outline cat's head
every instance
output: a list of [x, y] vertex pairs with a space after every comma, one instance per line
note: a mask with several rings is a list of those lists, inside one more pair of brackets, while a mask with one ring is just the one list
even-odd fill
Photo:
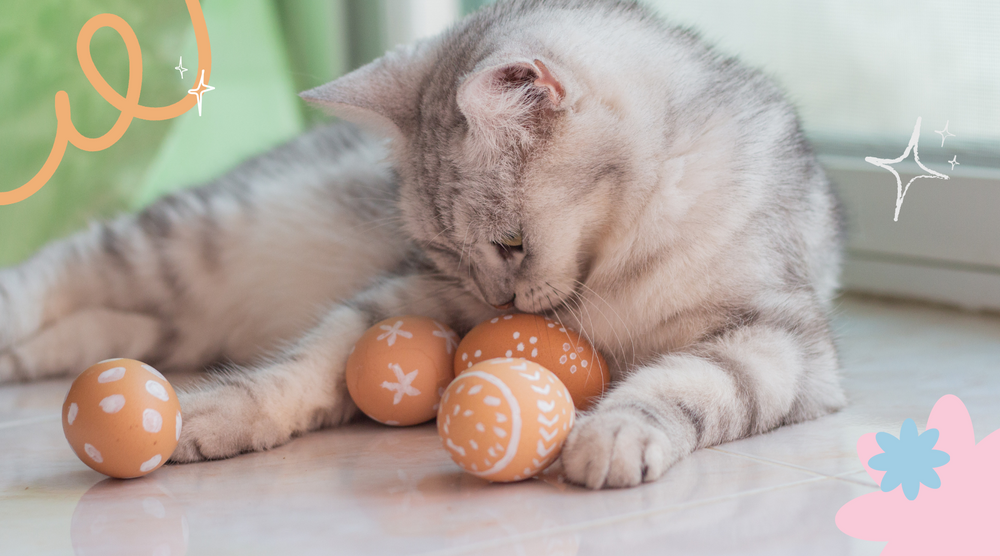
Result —
[[[632, 167], [634, 149], [624, 102], [594, 84], [604, 78], [600, 62], [588, 66], [570, 52], [575, 48], [600, 52], [599, 38], [585, 36], [593, 21], [575, 27], [571, 20], [561, 26], [532, 20], [532, 10], [506, 14], [500, 8], [468, 18], [442, 36], [398, 49], [344, 77], [302, 94], [306, 99], [330, 107], [338, 116], [381, 130], [391, 138], [395, 164], [401, 180], [401, 208], [407, 231], [442, 273], [459, 280], [488, 304], [501, 308], [512, 302], [519, 311], [542, 312], [561, 305], [583, 282], [618, 210], [615, 201]], [[557, 49], [550, 43], [554, 32], [564, 33]]]

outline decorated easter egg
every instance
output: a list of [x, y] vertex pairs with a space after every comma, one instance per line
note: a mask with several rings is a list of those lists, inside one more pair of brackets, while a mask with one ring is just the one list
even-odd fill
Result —
[[430, 318], [415, 316], [387, 318], [373, 326], [358, 340], [347, 361], [346, 379], [349, 392], [356, 405], [372, 419], [388, 425], [405, 426], [426, 422], [436, 416], [441, 395], [454, 377], [453, 358], [458, 342], [458, 335], [448, 327]]
[[478, 325], [469, 332], [459, 345], [455, 355], [455, 369], [458, 374], [482, 361], [499, 357], [524, 358], [539, 364], [555, 374], [566, 386], [572, 394], [578, 409], [586, 410], [601, 397], [610, 384], [610, 374], [605, 360], [587, 341], [574, 331], [549, 318], [532, 314], [513, 314], [493, 318]]
[[121, 479], [143, 476], [162, 466], [172, 455], [180, 436], [182, 421], [179, 402], [171, 385], [156, 369], [139, 361], [128, 359], [112, 359], [91, 366], [74, 381], [63, 405], [62, 422], [65, 435], [76, 455], [86, 464], [98, 472]]
[[575, 419], [575, 410], [570, 392], [554, 373], [535, 363], [524, 359], [500, 358], [478, 363], [462, 373], [449, 385], [442, 398], [437, 421], [438, 429], [443, 445], [454, 461], [467, 472], [491, 481], [508, 482], [527, 479], [541, 472], [557, 458]]

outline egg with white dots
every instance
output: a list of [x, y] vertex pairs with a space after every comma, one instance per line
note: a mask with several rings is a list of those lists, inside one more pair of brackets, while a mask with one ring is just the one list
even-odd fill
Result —
[[536, 363], [524, 359], [498, 358], [478, 363], [461, 374], [448, 386], [441, 400], [437, 420], [438, 431], [445, 449], [456, 463], [467, 472], [492, 482], [511, 482], [527, 479], [540, 473], [556, 460], [575, 420], [575, 409], [571, 393], [556, 375]]
[[591, 408], [606, 392], [610, 383], [610, 373], [605, 359], [589, 342], [574, 330], [550, 318], [532, 314], [510, 314], [492, 318], [477, 325], [466, 335], [458, 346], [455, 356], [455, 373], [462, 373], [479, 362], [494, 358], [524, 358], [539, 364], [555, 374], [573, 394], [577, 409], [584, 410]]
[[62, 422], [65, 435], [76, 455], [89, 467], [108, 476], [124, 479], [139, 477], [150, 473], [164, 464], [171, 456], [179, 440], [182, 424], [180, 405], [173, 388], [160, 372], [145, 363], [129, 359], [111, 359], [91, 366], [74, 381], [63, 405]]

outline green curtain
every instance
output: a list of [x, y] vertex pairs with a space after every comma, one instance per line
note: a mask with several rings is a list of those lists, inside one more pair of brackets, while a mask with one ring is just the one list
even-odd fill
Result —
[[[381, 55], [387, 41], [382, 20], [391, 5], [382, 0], [202, 0], [202, 4], [212, 44], [213, 58], [212, 84], [216, 89], [204, 94], [202, 116], [195, 109], [173, 120], [152, 122], [135, 119], [121, 141], [101, 152], [83, 152], [70, 145], [57, 172], [43, 189], [23, 202], [0, 207], [0, 267], [24, 260], [45, 243], [79, 229], [88, 222], [139, 208], [168, 192], [209, 181], [245, 159], [272, 147], [329, 117], [302, 102], [294, 93], [326, 82]], [[122, 16], [134, 29], [143, 51], [142, 105], [161, 106], [175, 102], [196, 84], [197, 53], [184, 0], [139, 1], [135, 0], [4, 0], [0, 5], [0, 107], [0, 190], [6, 191], [22, 185], [38, 171], [50, 151], [55, 133], [54, 93], [68, 91], [74, 124], [86, 136], [102, 136], [116, 120], [119, 113], [96, 93], [85, 78], [76, 57], [75, 41], [83, 24], [94, 15], [107, 12]], [[111, 86], [123, 94], [129, 76], [124, 43], [112, 29], [102, 29], [94, 35], [91, 51], [96, 66]], [[463, 13], [472, 11], [490, 0], [462, 0]], [[187, 71], [182, 78], [174, 68], [182, 56]]]
[[[68, 91], [75, 125], [83, 135], [97, 136], [106, 132], [118, 118], [118, 112], [105, 102], [87, 82], [76, 59], [76, 38], [83, 24], [92, 16], [102, 12], [112, 12], [129, 21], [143, 45], [144, 79], [141, 102], [147, 105], [166, 105], [185, 95], [189, 79], [182, 82], [172, 68], [176, 66], [188, 21], [183, 1], [139, 3], [123, 0], [68, 2], [61, 0], [5, 0], [0, 6], [0, 86], [0, 189], [7, 191], [26, 183], [39, 169], [51, 150], [56, 128], [53, 97], [58, 90]], [[128, 206], [130, 193], [139, 185], [170, 124], [135, 120], [124, 139], [105, 151], [88, 153], [69, 146], [58, 170], [48, 184], [32, 197], [14, 205], [0, 206], [0, 266], [22, 260], [48, 239], [66, 234], [82, 226], [89, 218], [108, 216]], [[112, 87], [124, 92], [129, 71], [123, 42], [113, 30], [104, 29], [95, 34], [91, 49], [95, 64]]]

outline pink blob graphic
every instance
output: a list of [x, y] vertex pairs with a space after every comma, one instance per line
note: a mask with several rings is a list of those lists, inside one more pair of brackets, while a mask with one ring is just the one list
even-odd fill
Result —
[[[1000, 431], [995, 431], [977, 445], [968, 410], [959, 398], [953, 395], [946, 395], [939, 399], [930, 413], [926, 429], [937, 428], [941, 436], [934, 448], [950, 454], [950, 462], [936, 469], [942, 482], [939, 489], [921, 487], [915, 501], [907, 500], [900, 487], [888, 492], [878, 491], [861, 496], [843, 505], [836, 515], [836, 524], [841, 531], [855, 538], [888, 543], [881, 556], [913, 556], [951, 554], [973, 555], [997, 554], [1000, 549], [1000, 533], [996, 525], [1000, 518]], [[859, 438], [857, 450], [863, 466], [875, 482], [879, 484], [885, 472], [871, 469], [867, 461], [881, 451], [872, 432]]]

